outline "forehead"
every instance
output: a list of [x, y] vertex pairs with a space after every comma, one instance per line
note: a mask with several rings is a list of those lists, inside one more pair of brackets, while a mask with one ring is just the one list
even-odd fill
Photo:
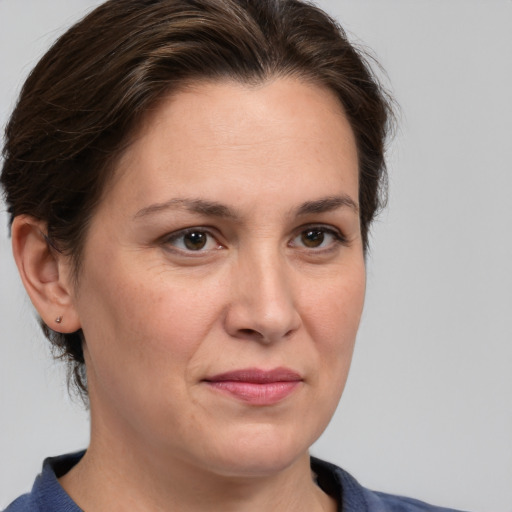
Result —
[[357, 151], [353, 133], [338, 99], [327, 89], [292, 78], [280, 78], [254, 86], [227, 81], [198, 83], [167, 97], [147, 115], [133, 142], [123, 154], [117, 167], [117, 185], [124, 188], [123, 195], [141, 204], [150, 192], [156, 200], [168, 200], [168, 194], [178, 195], [183, 187], [194, 185], [200, 194], [207, 193], [214, 201], [225, 194], [227, 188], [232, 188], [232, 193], [250, 186], [270, 195], [273, 188], [282, 193], [284, 182], [294, 186], [307, 183], [309, 187], [335, 181], [357, 195]]

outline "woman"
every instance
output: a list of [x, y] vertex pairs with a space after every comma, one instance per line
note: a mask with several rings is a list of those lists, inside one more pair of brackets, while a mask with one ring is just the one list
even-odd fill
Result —
[[40, 317], [45, 334], [69, 361], [76, 385], [91, 403], [91, 441], [86, 452], [48, 460], [31, 493], [16, 500], [7, 510], [147, 510], [324, 510], [442, 510], [414, 500], [371, 492], [338, 467], [310, 458], [308, 450], [332, 417], [346, 380], [364, 298], [368, 229], [379, 207], [385, 172], [383, 152], [389, 115], [388, 101], [361, 56], [350, 45], [341, 30], [322, 12], [298, 1], [172, 0], [167, 1], [118, 0], [106, 2], [60, 38], [29, 76], [8, 126], [2, 180], [11, 217], [13, 251], [23, 283]]

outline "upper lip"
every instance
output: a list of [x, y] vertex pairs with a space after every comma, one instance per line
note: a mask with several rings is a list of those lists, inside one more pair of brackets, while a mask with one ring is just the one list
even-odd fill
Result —
[[204, 379], [209, 382], [235, 381], [259, 384], [278, 382], [288, 382], [301, 381], [302, 379], [300, 374], [290, 369], [284, 367], [280, 367], [268, 370], [253, 368], [240, 369], [226, 372], [214, 375]]

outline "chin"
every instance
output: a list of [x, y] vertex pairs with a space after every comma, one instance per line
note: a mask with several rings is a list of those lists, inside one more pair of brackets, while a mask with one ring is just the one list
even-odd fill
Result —
[[215, 473], [232, 477], [262, 477], [274, 475], [285, 470], [305, 457], [309, 457], [309, 448], [313, 441], [309, 442], [304, 439], [293, 438], [293, 434], [287, 435], [272, 435], [267, 432], [258, 431], [251, 436], [244, 435], [231, 439], [228, 446], [216, 449], [211, 458], [211, 468]]
[[235, 459], [224, 460], [214, 468], [214, 472], [224, 477], [241, 478], [263, 478], [273, 476], [284, 471], [296, 463], [304, 457], [309, 457], [308, 451], [293, 455], [293, 457], [288, 454], [284, 454], [279, 450], [275, 450], [275, 453], [260, 454], [256, 457], [246, 456], [244, 458], [238, 457]]

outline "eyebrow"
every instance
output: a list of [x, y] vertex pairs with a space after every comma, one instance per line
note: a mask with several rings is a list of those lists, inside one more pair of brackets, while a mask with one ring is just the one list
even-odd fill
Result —
[[170, 209], [184, 209], [194, 213], [197, 213], [202, 215], [236, 219], [240, 216], [232, 209], [221, 203], [201, 199], [187, 198], [177, 198], [164, 202], [151, 205], [140, 210], [135, 214], [134, 219], [138, 219], [146, 216]]
[[359, 208], [356, 202], [348, 195], [342, 195], [340, 196], [330, 196], [313, 201], [308, 201], [302, 204], [296, 211], [296, 215], [298, 216], [310, 214], [321, 213], [332, 211], [343, 207], [347, 207], [351, 209], [356, 213], [359, 213]]
[[[175, 198], [165, 202], [153, 204], [138, 211], [134, 216], [134, 220], [170, 209], [184, 209], [201, 215], [232, 219], [236, 220], [242, 216], [238, 212], [227, 206], [221, 203], [202, 199], [186, 198]], [[343, 207], [347, 207], [359, 214], [359, 208], [356, 202], [352, 198], [347, 195], [340, 196], [330, 196], [311, 201], [305, 202], [292, 212], [297, 216], [321, 213], [332, 211]]]

